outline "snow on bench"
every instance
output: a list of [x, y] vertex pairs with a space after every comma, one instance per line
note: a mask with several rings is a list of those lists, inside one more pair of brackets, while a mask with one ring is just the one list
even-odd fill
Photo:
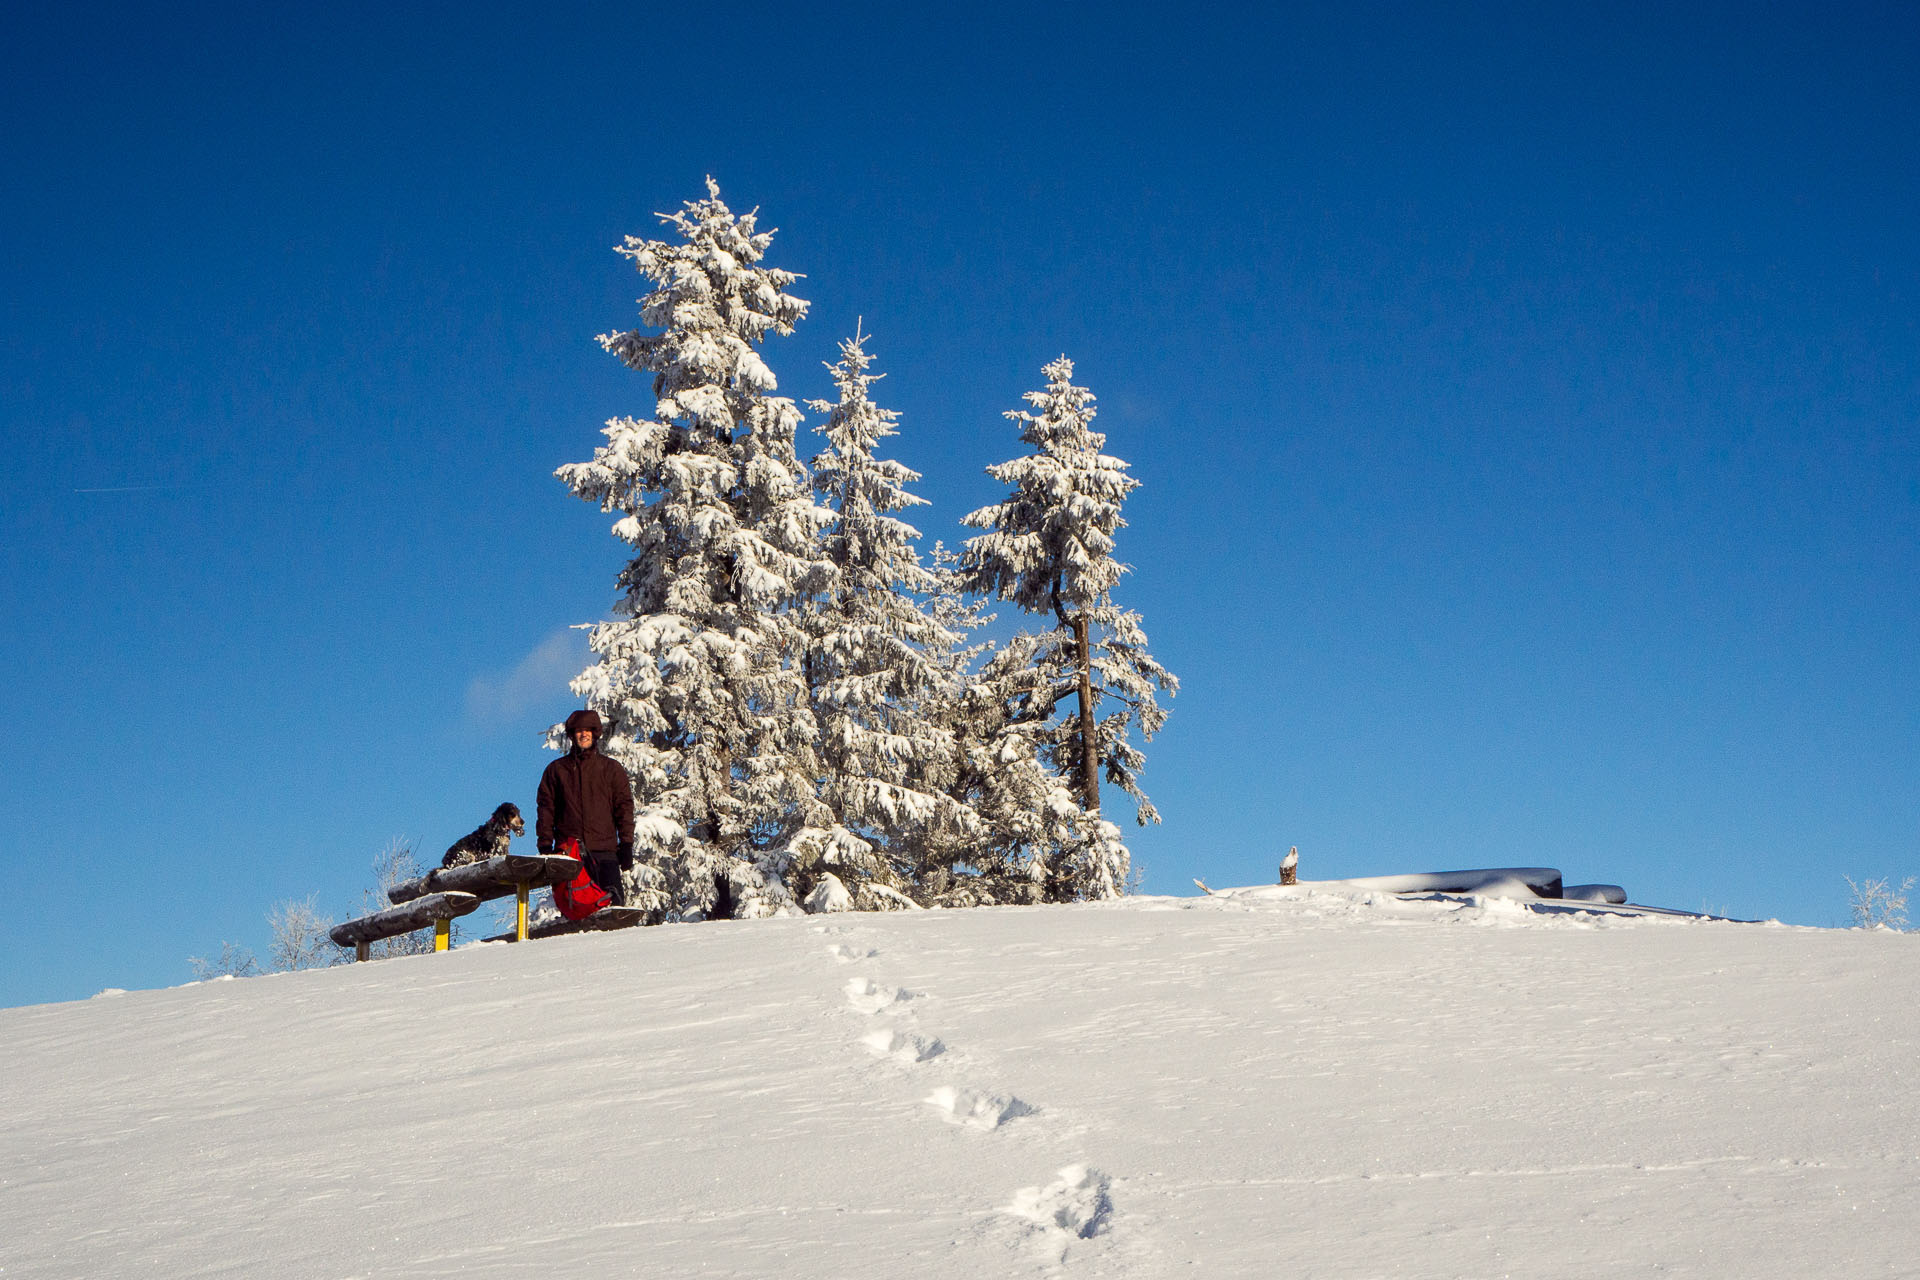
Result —
[[577, 860], [559, 855], [505, 854], [457, 867], [435, 869], [426, 875], [395, 884], [388, 892], [389, 900], [397, 904], [434, 892], [451, 891], [468, 892], [487, 900], [570, 879], [579, 872], [581, 865]]
[[435, 929], [435, 950], [444, 952], [449, 946], [451, 919], [478, 909], [483, 899], [471, 892], [444, 892], [418, 896], [409, 901], [333, 927], [328, 935], [338, 946], [355, 948], [357, 962], [368, 959], [371, 942], [408, 933], [432, 925]]
[[1609, 884], [1563, 885], [1562, 873], [1555, 868], [1533, 867], [1529, 868], [1489, 868], [1362, 878], [1316, 883], [1361, 888], [1398, 894], [1454, 893], [1525, 899], [1532, 898], [1571, 903], [1606, 905], [1627, 905], [1627, 894], [1621, 886]]
[[433, 925], [436, 951], [446, 951], [450, 944], [450, 920], [476, 909], [484, 901], [513, 894], [517, 897], [517, 922], [511, 938], [523, 941], [531, 937], [528, 925], [528, 890], [571, 878], [580, 871], [580, 862], [564, 856], [505, 854], [458, 867], [437, 869], [394, 886], [387, 893], [394, 906], [336, 926], [329, 935], [337, 945], [355, 947], [357, 960], [368, 960], [370, 943]]
[[[536, 940], [587, 932], [599, 932], [627, 928], [645, 923], [647, 914], [642, 908], [627, 906], [607, 906], [580, 920], [550, 919], [543, 923], [533, 925], [526, 935]], [[503, 933], [483, 939], [488, 942], [514, 941], [514, 933]]]
[[1468, 894], [1515, 900], [1532, 912], [1552, 914], [1573, 913], [1656, 916], [1750, 923], [1736, 918], [1630, 903], [1623, 887], [1610, 884], [1563, 885], [1561, 873], [1556, 868], [1491, 868], [1321, 881], [1296, 881], [1300, 888], [1359, 889], [1403, 895]]
[[1318, 881], [1297, 880], [1298, 853], [1296, 847], [1281, 861], [1279, 884], [1215, 890], [1200, 878], [1193, 882], [1206, 896], [1218, 898], [1258, 898], [1270, 895], [1288, 896], [1290, 890], [1385, 893], [1405, 898], [1443, 898], [1453, 895], [1506, 899], [1535, 914], [1563, 914], [1657, 916], [1743, 923], [1755, 922], [1736, 918], [1631, 903], [1622, 886], [1600, 883], [1565, 886], [1559, 869], [1543, 867], [1484, 868]]
[[1524, 896], [1558, 899], [1563, 898], [1563, 877], [1559, 869], [1540, 867], [1488, 868], [1359, 878], [1319, 882], [1299, 881], [1300, 885], [1340, 885], [1397, 894], [1410, 893], [1467, 893], [1510, 897], [1523, 895], [1515, 890], [1524, 890]]

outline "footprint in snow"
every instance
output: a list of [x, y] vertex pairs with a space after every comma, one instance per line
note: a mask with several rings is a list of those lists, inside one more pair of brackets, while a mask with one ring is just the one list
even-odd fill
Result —
[[996, 1129], [1008, 1120], [1033, 1113], [1035, 1109], [1020, 1099], [980, 1093], [953, 1086], [943, 1086], [936, 1089], [924, 1100], [942, 1113], [942, 1118], [951, 1123], [988, 1131]]
[[828, 953], [841, 963], [849, 963], [875, 956], [877, 952], [871, 948], [862, 948], [843, 943], [834, 945], [828, 948]]
[[1069, 1246], [1078, 1241], [1104, 1234], [1109, 1228], [1113, 1207], [1110, 1194], [1111, 1178], [1083, 1163], [1061, 1168], [1055, 1181], [1044, 1187], [1027, 1187], [1015, 1193], [1013, 1202], [1001, 1212], [1027, 1224], [1039, 1248], [1062, 1261]]
[[898, 988], [883, 986], [864, 978], [853, 978], [846, 983], [844, 989], [849, 1005], [858, 1012], [871, 1015], [886, 1012], [898, 1011], [899, 1007], [914, 998], [912, 993]]
[[864, 1036], [861, 1043], [874, 1055], [907, 1065], [928, 1061], [946, 1052], [944, 1044], [936, 1038], [931, 1039], [890, 1029], [881, 1029]]

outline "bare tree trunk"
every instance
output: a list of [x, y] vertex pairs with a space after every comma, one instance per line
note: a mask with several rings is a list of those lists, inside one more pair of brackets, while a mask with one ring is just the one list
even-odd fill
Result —
[[1073, 616], [1073, 629], [1077, 647], [1080, 730], [1082, 750], [1082, 781], [1083, 807], [1090, 813], [1098, 812], [1100, 806], [1099, 793], [1097, 736], [1094, 715], [1094, 700], [1091, 679], [1091, 661], [1089, 627], [1084, 610]]

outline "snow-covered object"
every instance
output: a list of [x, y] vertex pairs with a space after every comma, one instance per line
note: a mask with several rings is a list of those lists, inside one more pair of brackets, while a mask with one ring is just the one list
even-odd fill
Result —
[[1542, 867], [1489, 868], [1355, 878], [1337, 881], [1300, 881], [1301, 886], [1340, 886], [1394, 893], [1471, 893], [1489, 896], [1562, 898], [1562, 874], [1558, 869]]
[[804, 909], [810, 913], [827, 913], [851, 911], [854, 905], [853, 896], [842, 882], [831, 872], [820, 875], [813, 889], [803, 900]]
[[874, 881], [869, 881], [861, 885], [857, 900], [858, 909], [886, 911], [899, 910], [913, 911], [926, 910], [923, 906], [899, 891]]
[[773, 234], [757, 230], [753, 213], [734, 215], [710, 178], [707, 197], [661, 218], [678, 234], [675, 242], [627, 237], [622, 252], [655, 287], [640, 301], [644, 329], [603, 335], [602, 346], [652, 381], [654, 416], [609, 420], [592, 461], [560, 467], [556, 474], [577, 495], [618, 516], [612, 531], [636, 552], [621, 574], [613, 618], [589, 632], [596, 660], [571, 686], [609, 725], [602, 748], [629, 769], [639, 812], [634, 899], [689, 918], [703, 917], [724, 902], [728, 914], [766, 914], [797, 909], [787, 888], [795, 833], [826, 822], [814, 795], [817, 734], [799, 661], [806, 639], [797, 621], [799, 604], [834, 581], [817, 545], [831, 514], [816, 505], [794, 441], [801, 415], [790, 400], [773, 395], [777, 382], [757, 349], [768, 334], [789, 334], [808, 304], [787, 292], [796, 275], [761, 264]]
[[1565, 887], [1560, 895], [1563, 900], [1612, 904], [1623, 904], [1627, 902], [1626, 891], [1620, 886], [1608, 884], [1584, 884]]
[[[593, 935], [0, 1011], [0, 1264], [9, 1280], [408, 1277], [778, 1277], [782, 1280], [979, 1280], [983, 1277], [1738, 1277], [1743, 1280], [1910, 1275], [1920, 1248], [1920, 1090], [1911, 1087], [1920, 1028], [1920, 936], [1579, 914], [1538, 915], [1369, 892], [1265, 887], [1256, 894], [979, 911], [819, 916]], [[988, 1129], [954, 1121], [982, 1098], [1018, 1099], [1032, 1109]]]
[[961, 752], [945, 711], [951, 691], [942, 660], [960, 649], [964, 639], [935, 616], [928, 602], [941, 586], [914, 550], [919, 533], [896, 513], [925, 502], [906, 488], [919, 474], [875, 451], [896, 430], [897, 412], [880, 407], [870, 396], [875, 375], [861, 333], [841, 343], [841, 361], [830, 367], [839, 395], [836, 402], [813, 401], [827, 445], [812, 461], [813, 489], [833, 517], [824, 534], [825, 554], [836, 571], [835, 585], [812, 602], [805, 616], [809, 645], [806, 669], [820, 735], [820, 797], [837, 831], [858, 831], [859, 838], [804, 839], [797, 847], [796, 872], [803, 883], [826, 868], [857, 891], [868, 882], [896, 893], [917, 881], [928, 844], [970, 844], [980, 835], [980, 820], [954, 794]]
[[960, 567], [969, 588], [1012, 601], [1028, 612], [1053, 618], [1052, 629], [1019, 637], [989, 660], [980, 678], [1054, 773], [1072, 789], [1089, 820], [1073, 851], [1057, 861], [1048, 884], [1048, 897], [1097, 897], [1120, 891], [1130, 864], [1125, 845], [1099, 825], [1101, 775], [1135, 798], [1139, 823], [1158, 822], [1157, 813], [1137, 782], [1142, 756], [1130, 739], [1134, 730], [1149, 739], [1166, 719], [1156, 694], [1176, 692], [1178, 680], [1150, 656], [1138, 615], [1115, 606], [1109, 595], [1127, 569], [1112, 555], [1125, 497], [1138, 485], [1121, 460], [1102, 453], [1106, 437], [1093, 429], [1094, 396], [1072, 382], [1073, 363], [1064, 356], [1046, 366], [1047, 388], [1025, 396], [1033, 409], [1008, 412], [1032, 453], [988, 468], [989, 474], [1012, 488], [1005, 501], [969, 513], [963, 523], [987, 531], [967, 540]]

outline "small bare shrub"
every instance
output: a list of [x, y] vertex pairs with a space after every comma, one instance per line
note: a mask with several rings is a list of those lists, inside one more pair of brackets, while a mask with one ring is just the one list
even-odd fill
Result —
[[253, 952], [249, 949], [234, 943], [222, 941], [220, 955], [214, 958], [190, 957], [188, 962], [197, 981], [205, 981], [217, 978], [232, 977], [236, 978], [256, 976], [261, 973]]
[[321, 916], [313, 894], [302, 900], [286, 900], [275, 905], [267, 915], [272, 934], [269, 948], [269, 969], [273, 972], [284, 972], [331, 966], [340, 962], [348, 954], [332, 942], [328, 934], [334, 923], [333, 919]]
[[[372, 914], [393, 905], [387, 893], [395, 885], [425, 874], [426, 870], [420, 863], [413, 842], [405, 837], [393, 837], [374, 860], [375, 887], [363, 892], [362, 915]], [[431, 953], [433, 949], [433, 930], [429, 928], [373, 942], [369, 948], [369, 959], [381, 959], [399, 956]]]
[[1882, 878], [1863, 879], [1857, 883], [1852, 877], [1843, 877], [1849, 886], [1849, 906], [1854, 927], [1905, 930], [1909, 927], [1907, 911], [1907, 895], [1916, 882], [1914, 877], [1906, 877], [1896, 889], [1889, 880]]

